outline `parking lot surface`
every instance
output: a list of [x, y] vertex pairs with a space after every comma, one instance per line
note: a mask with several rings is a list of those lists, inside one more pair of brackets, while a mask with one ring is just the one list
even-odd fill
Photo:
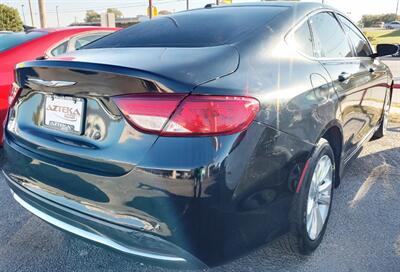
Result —
[[[392, 124], [386, 138], [368, 143], [358, 158], [348, 169], [340, 187], [335, 191], [333, 209], [325, 238], [319, 249], [312, 256], [302, 257], [285, 253], [274, 242], [248, 255], [225, 265], [210, 270], [213, 271], [319, 271], [400, 271], [400, 124]], [[119, 271], [169, 271], [162, 268], [144, 264], [99, 247], [87, 243], [50, 226], [23, 209], [13, 199], [2, 175], [0, 181], [0, 271]]]

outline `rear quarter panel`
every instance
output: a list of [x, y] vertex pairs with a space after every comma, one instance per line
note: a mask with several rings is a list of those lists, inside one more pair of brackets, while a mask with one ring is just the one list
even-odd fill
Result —
[[233, 74], [202, 85], [196, 88], [193, 92], [219, 94], [244, 95], [255, 97], [260, 101], [261, 109], [256, 120], [262, 123], [312, 144], [316, 143], [326, 128], [333, 121], [339, 121], [340, 107], [337, 95], [335, 92], [328, 73], [319, 62], [305, 57], [296, 52], [283, 41], [272, 47], [261, 46], [250, 46], [240, 50], [241, 57], [239, 69]]

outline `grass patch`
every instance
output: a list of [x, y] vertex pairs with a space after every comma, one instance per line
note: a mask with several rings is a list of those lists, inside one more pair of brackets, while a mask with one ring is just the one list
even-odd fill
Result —
[[393, 30], [388, 32], [388, 33], [381, 35], [380, 37], [384, 38], [389, 37], [400, 37], [400, 29], [396, 29], [398, 30]]
[[400, 43], [400, 30], [394, 30], [374, 29], [364, 29], [364, 33], [365, 35], [370, 41], [373, 46], [375, 46], [378, 44], [387, 43], [391, 44]]

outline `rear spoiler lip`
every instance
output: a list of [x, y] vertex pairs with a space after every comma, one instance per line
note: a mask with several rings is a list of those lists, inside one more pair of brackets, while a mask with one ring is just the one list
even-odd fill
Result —
[[161, 86], [165, 89], [171, 89], [165, 86], [169, 86], [173, 81], [174, 85], [174, 92], [181, 92], [178, 90], [187, 90], [185, 91], [180, 91], [183, 93], [191, 92], [194, 88], [201, 84], [187, 84], [176, 82], [176, 80], [159, 75], [152, 72], [147, 71], [139, 69], [113, 65], [109, 64], [102, 64], [96, 63], [75, 61], [55, 60], [38, 60], [34, 61], [30, 61], [24, 62], [17, 64], [16, 69], [16, 80], [18, 85], [22, 87], [26, 86], [26, 82], [22, 83], [22, 79], [20, 77], [19, 71], [23, 69], [36, 67], [41, 68], [56, 68], [73, 69], [86, 71], [90, 72], [101, 72], [114, 74], [118, 75], [129, 76], [153, 82]]

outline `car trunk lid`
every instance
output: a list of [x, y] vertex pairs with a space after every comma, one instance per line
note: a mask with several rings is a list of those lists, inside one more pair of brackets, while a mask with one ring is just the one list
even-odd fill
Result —
[[[190, 93], [196, 85], [230, 73], [236, 69], [239, 59], [236, 51], [230, 45], [211, 48], [165, 48], [98, 49], [84, 50], [56, 59], [23, 63], [18, 66], [17, 72], [18, 82], [22, 89], [19, 101], [11, 112], [8, 127], [9, 138], [17, 144], [45, 160], [80, 171], [108, 176], [117, 176], [124, 175], [135, 167], [147, 151], [157, 139], [157, 135], [143, 133], [130, 126], [110, 97], [127, 94], [144, 93]], [[72, 113], [83, 115], [80, 120], [82, 124], [81, 130], [70, 131], [49, 127], [49, 112], [52, 108], [54, 114], [63, 115], [63, 118], [76, 118]], [[53, 116], [52, 123], [60, 120]], [[66, 120], [63, 125], [70, 126]], [[58, 99], [61, 106], [57, 105]], [[79, 105], [74, 107], [74, 103]]]

